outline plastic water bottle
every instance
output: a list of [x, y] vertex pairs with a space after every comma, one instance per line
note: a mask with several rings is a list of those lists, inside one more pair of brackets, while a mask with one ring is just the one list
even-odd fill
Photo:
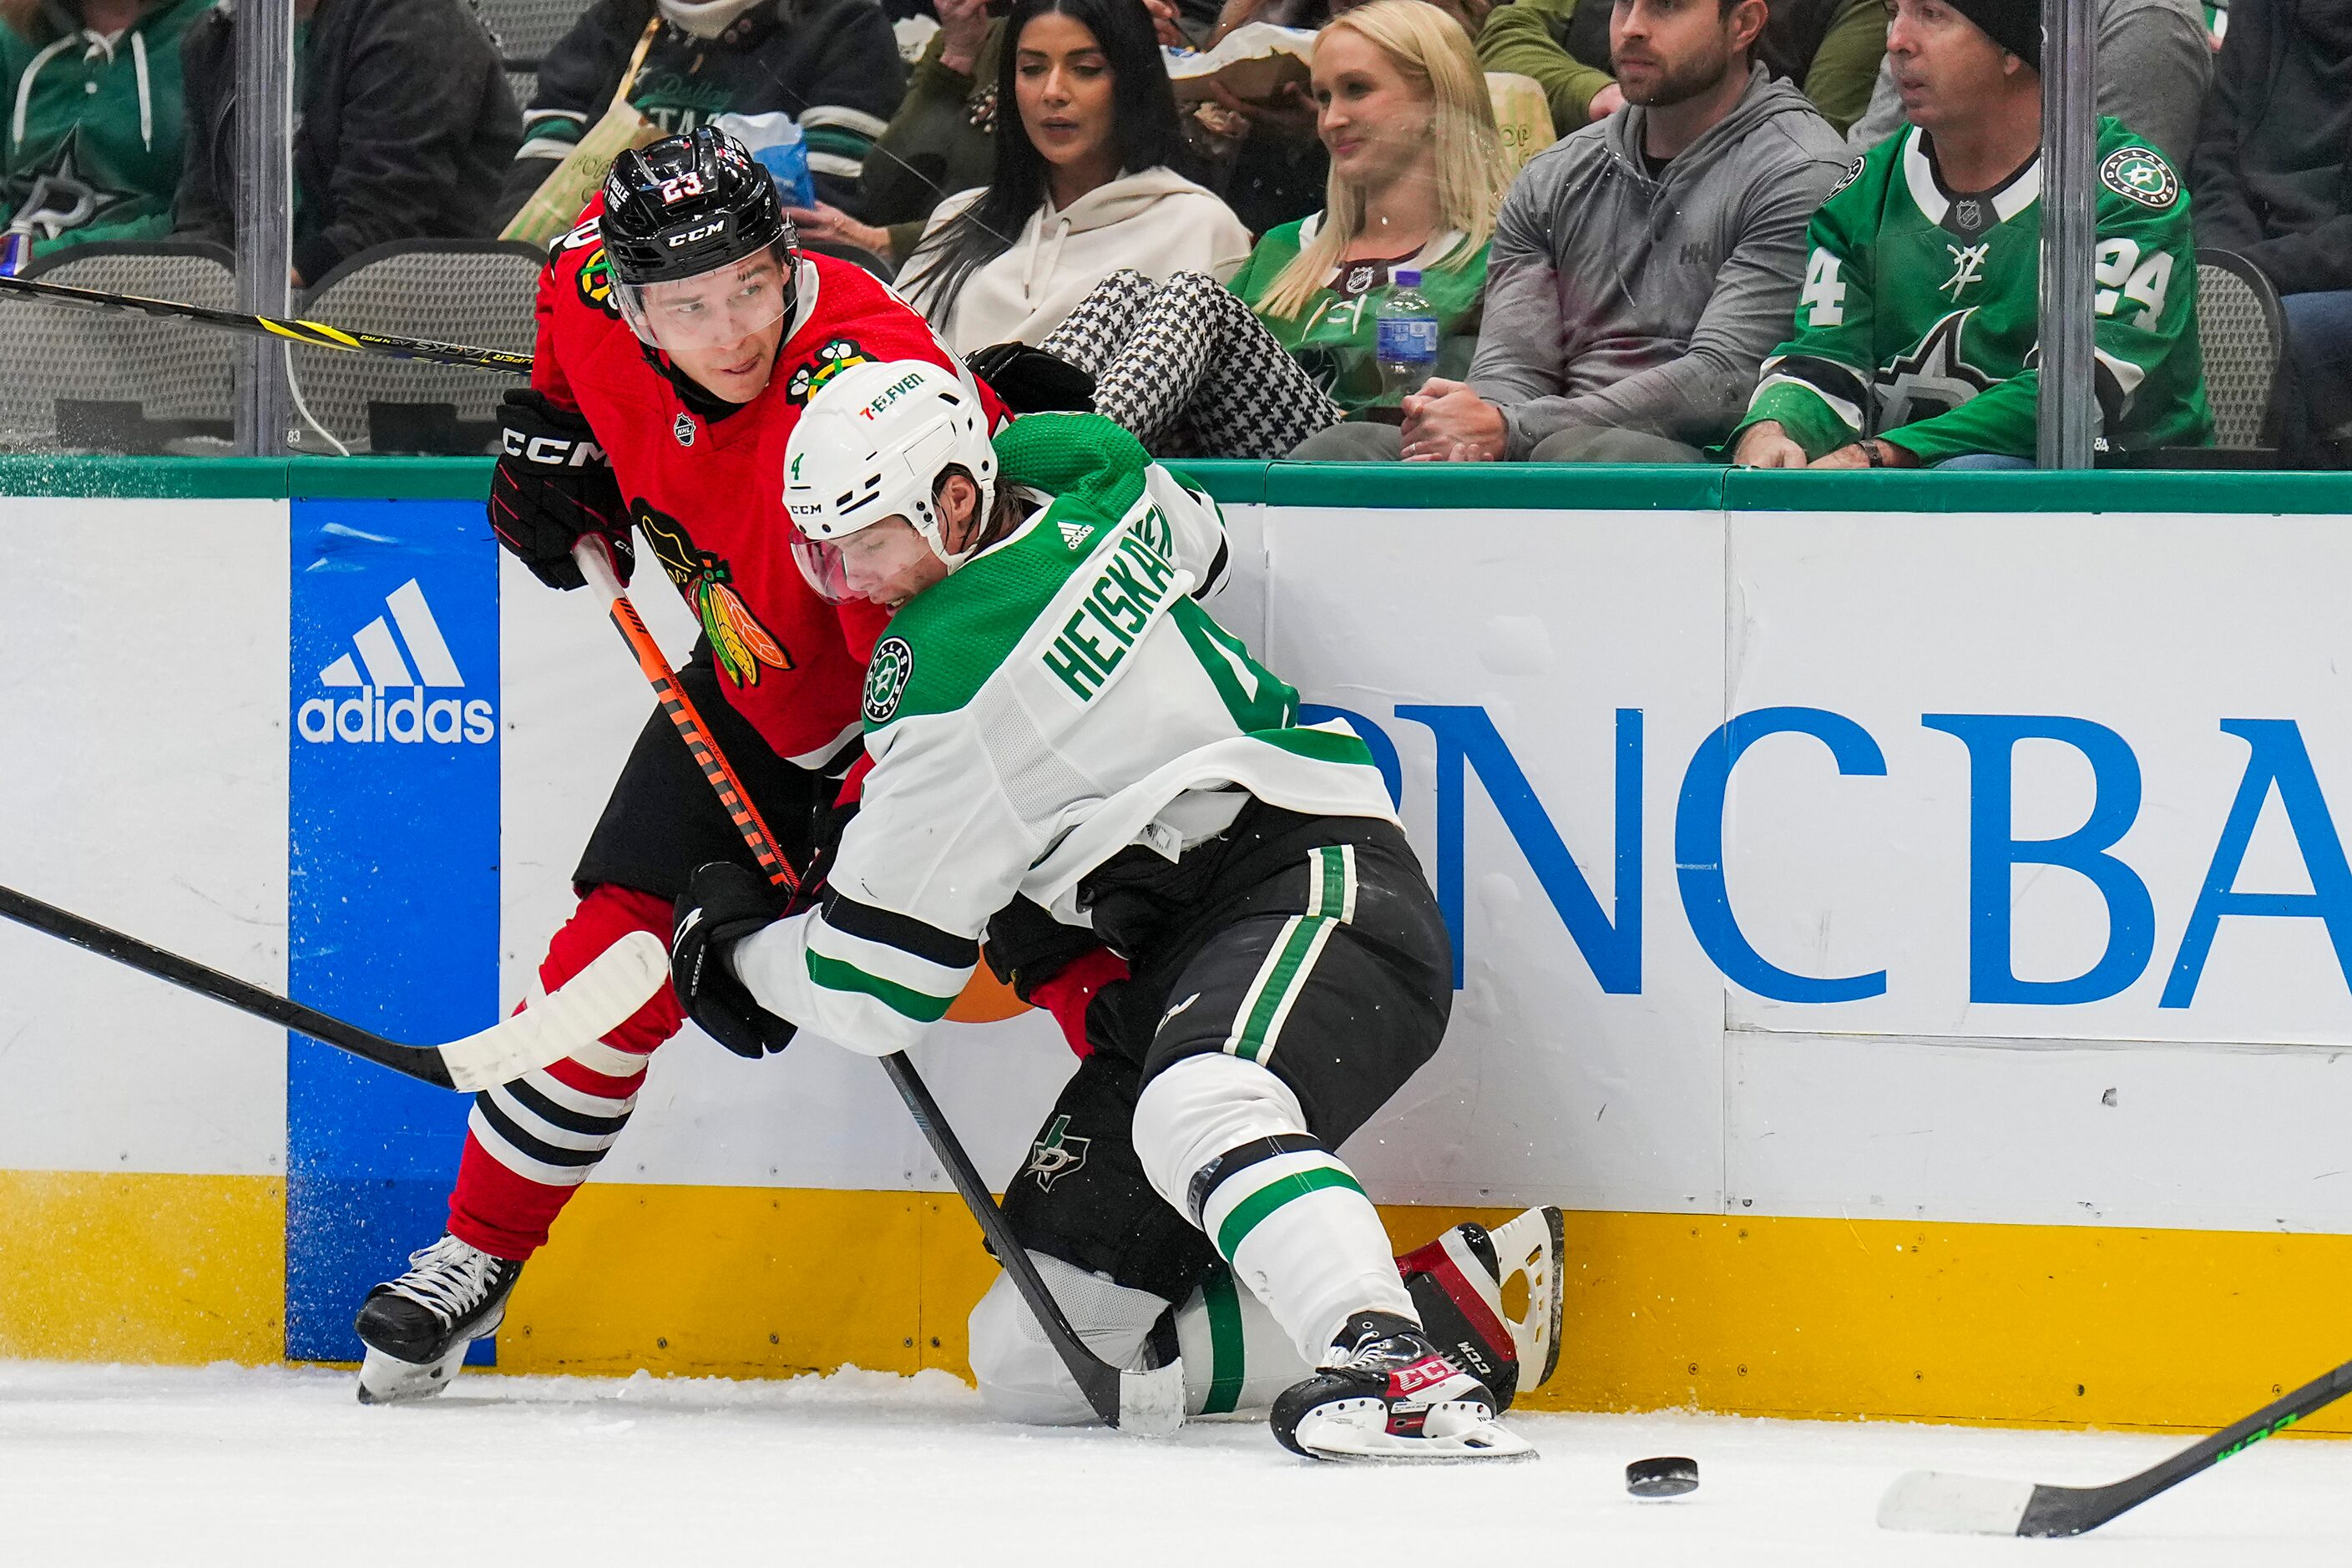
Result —
[[1392, 287], [1378, 308], [1376, 317], [1376, 351], [1385, 401], [1393, 402], [1409, 394], [1417, 393], [1433, 373], [1439, 352], [1439, 325], [1433, 307], [1419, 291], [1423, 273], [1417, 268], [1397, 268], [1391, 275]]
[[810, 208], [817, 200], [802, 127], [782, 110], [755, 115], [722, 114], [713, 123], [743, 143], [754, 159], [770, 172], [780, 198], [786, 205]]

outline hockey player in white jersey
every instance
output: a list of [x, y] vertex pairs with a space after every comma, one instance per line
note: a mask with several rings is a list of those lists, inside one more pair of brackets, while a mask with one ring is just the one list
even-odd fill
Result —
[[[1045, 968], [1101, 945], [1130, 971], [1086, 1009], [1088, 1056], [1024, 1175], [1135, 1173], [1123, 1190], [1152, 1197], [1061, 1214], [1063, 1236], [1016, 1178], [1007, 1213], [1095, 1348], [1162, 1364], [1186, 1337], [1171, 1306], [1220, 1258], [1300, 1357], [1269, 1418], [1283, 1445], [1310, 1457], [1466, 1459], [1524, 1457], [1528, 1446], [1496, 1422], [1503, 1399], [1469, 1367], [1515, 1336], [1473, 1334], [1449, 1359], [1392, 1258], [1378, 1214], [1336, 1151], [1437, 1048], [1451, 1005], [1451, 953], [1441, 915], [1368, 751], [1344, 726], [1299, 726], [1296, 695], [1190, 596], [1223, 567], [1223, 526], [1213, 502], [1151, 462], [1130, 436], [1093, 415], [1036, 415], [990, 438], [968, 391], [929, 365], [900, 361], [846, 371], [813, 397], [787, 449], [786, 497], [809, 580], [831, 597], [865, 596], [895, 610], [870, 663], [864, 708], [871, 770], [815, 905], [776, 921], [762, 888], [735, 867], [707, 867], [677, 908], [673, 984], [706, 1028], [740, 1031], [769, 1014], [877, 1056], [910, 1047], [945, 1013], [980, 959], [978, 939]], [[1541, 1302], [1517, 1337], [1533, 1386], [1557, 1352], [1557, 1212], [1535, 1211], [1493, 1238], [1455, 1234], [1425, 1249], [1471, 1262], [1475, 1289], [1423, 1292], [1499, 1317], [1499, 1279], [1527, 1268]], [[984, 1384], [1019, 1383], [1042, 1362], [1018, 1304], [1002, 1282], [973, 1315], [973, 1363]], [[1194, 1337], [1248, 1337], [1231, 1289], [1227, 1314]], [[1053, 1410], [1050, 1378], [998, 1392]], [[1236, 1357], [1221, 1407], [1236, 1403], [1249, 1376]]]

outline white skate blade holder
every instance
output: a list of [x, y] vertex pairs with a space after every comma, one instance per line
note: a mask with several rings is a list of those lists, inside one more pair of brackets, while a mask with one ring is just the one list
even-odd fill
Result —
[[1366, 1399], [1325, 1407], [1302, 1418], [1294, 1435], [1299, 1445], [1319, 1459], [1348, 1462], [1398, 1463], [1455, 1463], [1526, 1460], [1539, 1457], [1530, 1443], [1488, 1418], [1450, 1434], [1399, 1437], [1385, 1429], [1386, 1411], [1378, 1400]]
[[2015, 1536], [2036, 1488], [2032, 1483], [1932, 1471], [1911, 1471], [1900, 1477], [1883, 1496], [1875, 1520], [1883, 1530]]
[[1182, 1365], [1180, 1362], [1150, 1371], [1122, 1370], [1119, 1374], [1119, 1414], [1118, 1430], [1136, 1436], [1162, 1437], [1175, 1434], [1185, 1422], [1185, 1394]]
[[650, 931], [634, 931], [622, 937], [569, 981], [546, 995], [530, 997], [520, 1010], [488, 1028], [439, 1047], [456, 1089], [479, 1092], [547, 1067], [616, 1028], [656, 993], [668, 979], [668, 952], [662, 940]]

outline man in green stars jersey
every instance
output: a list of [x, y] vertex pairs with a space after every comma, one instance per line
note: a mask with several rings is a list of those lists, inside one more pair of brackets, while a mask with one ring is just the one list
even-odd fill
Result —
[[[1813, 218], [1794, 336], [1764, 362], [1747, 416], [1727, 445], [1735, 462], [1756, 467], [2032, 467], [2037, 435], [2041, 100], [2039, 6], [2032, 0], [1892, 0], [1888, 52], [1910, 126], [1855, 162]], [[2210, 430], [2195, 325], [2195, 259], [2186, 189], [2164, 158], [2116, 120], [2102, 119], [2097, 141], [2095, 376], [2101, 453], [2206, 443]]]

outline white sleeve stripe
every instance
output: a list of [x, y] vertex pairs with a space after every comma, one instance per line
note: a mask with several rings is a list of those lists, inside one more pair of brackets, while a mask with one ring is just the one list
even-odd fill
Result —
[[876, 116], [839, 105], [818, 105], [811, 108], [802, 115], [800, 122], [803, 130], [814, 127], [837, 127], [864, 135], [870, 139], [877, 139], [887, 130], [887, 121]]

